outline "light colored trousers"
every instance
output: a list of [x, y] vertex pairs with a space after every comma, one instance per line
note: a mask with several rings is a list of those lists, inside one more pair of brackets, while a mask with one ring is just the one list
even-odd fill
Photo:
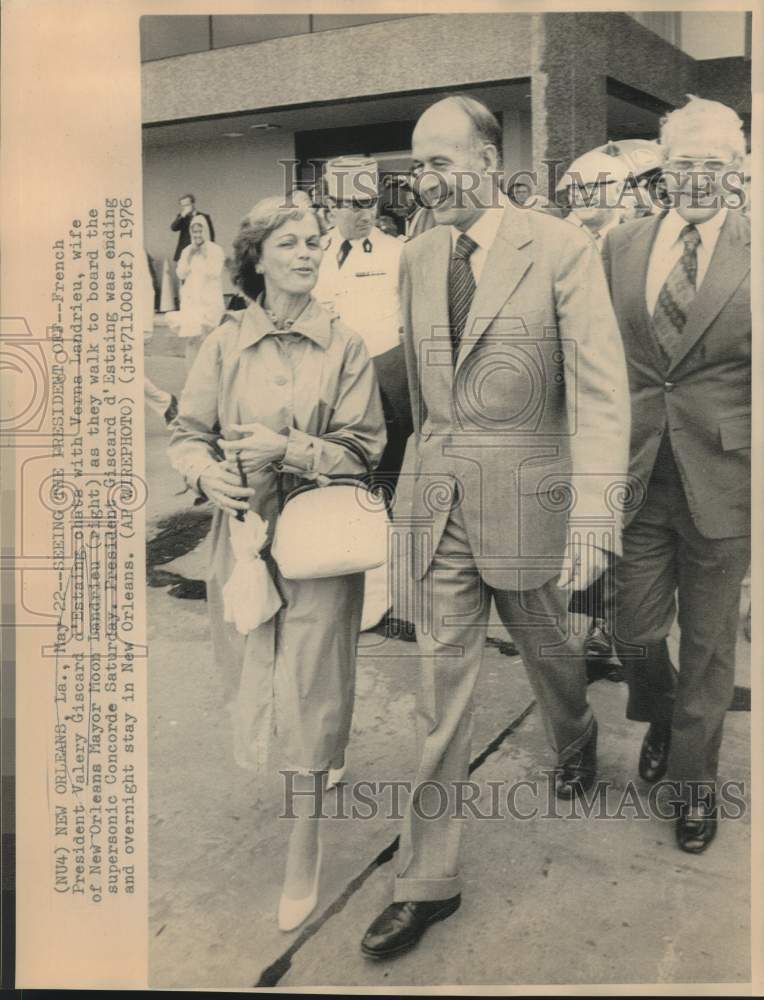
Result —
[[[562, 760], [590, 738], [594, 718], [587, 702], [582, 638], [574, 636], [568, 628], [568, 592], [557, 588], [556, 578], [536, 590], [519, 592], [492, 590], [481, 579], [473, 561], [461, 510], [455, 508], [451, 512], [429, 570], [421, 582], [416, 625], [421, 661], [417, 709], [417, 733], [420, 758], [412, 796], [402, 827], [395, 901], [448, 899], [461, 891], [457, 872], [460, 835], [465, 821], [454, 817], [455, 783], [467, 781], [471, 747], [473, 689], [480, 670], [487, 633], [491, 594], [501, 619], [521, 653], [550, 741]], [[448, 809], [441, 811], [440, 793], [431, 788], [416, 791], [425, 782], [438, 782], [448, 799]], [[427, 624], [422, 621], [421, 607], [432, 606]], [[519, 706], [506, 704], [507, 720]], [[423, 817], [443, 812], [437, 819]]]

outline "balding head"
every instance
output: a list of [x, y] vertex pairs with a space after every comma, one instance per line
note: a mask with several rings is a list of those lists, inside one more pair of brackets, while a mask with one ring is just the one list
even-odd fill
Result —
[[479, 101], [466, 95], [457, 94], [442, 99], [426, 109], [420, 117], [414, 131], [415, 136], [418, 128], [444, 130], [454, 138], [459, 137], [464, 144], [471, 143], [478, 149], [485, 145], [491, 145], [496, 153], [496, 165], [500, 166], [502, 158], [502, 131], [497, 119], [489, 109]]
[[439, 101], [426, 110], [419, 118], [412, 137], [412, 153], [416, 173], [415, 190], [421, 202], [432, 208], [437, 223], [453, 225], [465, 231], [486, 209], [496, 203], [501, 132], [497, 120], [486, 107], [472, 98], [456, 95]]

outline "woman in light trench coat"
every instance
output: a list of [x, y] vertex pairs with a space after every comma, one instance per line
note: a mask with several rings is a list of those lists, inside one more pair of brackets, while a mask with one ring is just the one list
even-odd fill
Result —
[[[250, 299], [262, 274], [266, 291], [244, 311], [230, 317], [204, 341], [183, 390], [169, 451], [170, 459], [192, 488], [215, 504], [210, 536], [211, 548], [207, 588], [214, 651], [231, 695], [236, 762], [257, 769], [265, 762], [274, 709], [280, 747], [289, 766], [300, 772], [295, 787], [315, 788], [307, 772], [342, 768], [352, 718], [356, 648], [363, 601], [363, 574], [300, 581], [282, 578], [266, 547], [262, 553], [284, 604], [274, 617], [242, 637], [223, 618], [222, 590], [234, 565], [228, 519], [240, 510], [253, 509], [267, 522], [269, 543], [284, 497], [298, 484], [325, 474], [360, 475], [377, 465], [385, 444], [385, 424], [374, 370], [361, 338], [323, 310], [311, 296], [322, 255], [320, 226], [313, 210], [270, 197], [258, 203], [243, 221], [234, 247], [237, 283]], [[279, 926], [286, 931], [298, 926], [316, 906], [320, 860], [319, 822], [311, 817], [312, 800], [298, 795], [295, 800], [284, 887], [279, 908]], [[237, 454], [247, 478], [243, 487], [235, 462]]]

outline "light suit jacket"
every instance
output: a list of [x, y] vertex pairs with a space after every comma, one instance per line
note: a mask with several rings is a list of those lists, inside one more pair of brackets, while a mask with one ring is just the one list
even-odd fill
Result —
[[650, 253], [663, 215], [639, 220], [613, 229], [606, 238], [603, 259], [625, 347], [632, 395], [631, 472], [646, 488], [664, 431], [668, 431], [693, 521], [701, 534], [710, 538], [738, 537], [750, 533], [751, 389], [750, 223], [739, 211], [729, 210], [720, 232], [706, 275], [689, 309], [679, 346], [667, 365], [659, 348], [645, 301], [645, 288]]
[[415, 576], [421, 577], [428, 569], [453, 502], [462, 504], [472, 557], [483, 579], [494, 588], [519, 590], [536, 588], [559, 574], [568, 529], [582, 530], [584, 540], [618, 553], [629, 436], [629, 397], [624, 354], [599, 254], [591, 239], [562, 220], [507, 205], [498, 233], [485, 261], [454, 366], [449, 331], [448, 276], [451, 247], [451, 227], [437, 226], [406, 245], [402, 256], [400, 286], [403, 333], [417, 447], [411, 527]]

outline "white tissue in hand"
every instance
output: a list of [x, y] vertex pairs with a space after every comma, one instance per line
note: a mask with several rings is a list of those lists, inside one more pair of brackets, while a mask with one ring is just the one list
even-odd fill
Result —
[[267, 523], [253, 511], [247, 511], [243, 522], [229, 517], [229, 528], [232, 547], [236, 561], [230, 577], [223, 589], [224, 620], [233, 623], [239, 633], [245, 635], [273, 617], [283, 603], [265, 563], [259, 554], [267, 539]]

